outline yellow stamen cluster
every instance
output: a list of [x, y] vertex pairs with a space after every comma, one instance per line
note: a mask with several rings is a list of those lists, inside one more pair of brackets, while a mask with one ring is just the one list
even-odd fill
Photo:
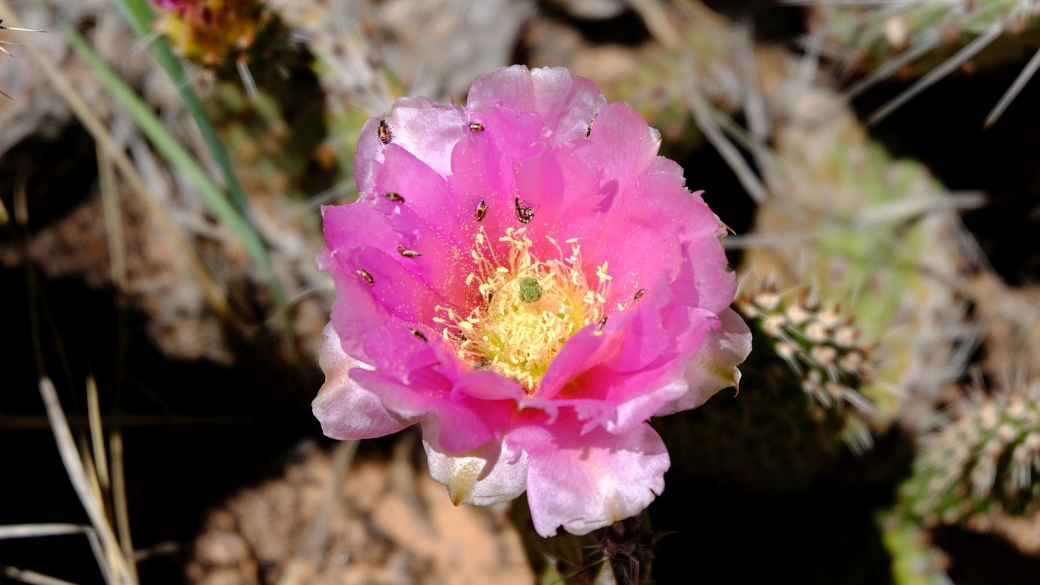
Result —
[[571, 249], [568, 257], [552, 237], [546, 237], [556, 248], [560, 259], [540, 260], [531, 253], [532, 241], [525, 235], [525, 228], [510, 228], [498, 241], [509, 245], [507, 257], [500, 263], [482, 227], [470, 255], [477, 267], [467, 276], [466, 285], [477, 287], [483, 302], [464, 317], [447, 307], [436, 307], [440, 315], [433, 320], [444, 326], [442, 333], [444, 339], [455, 345], [459, 357], [478, 367], [487, 368], [517, 380], [528, 393], [533, 393], [553, 360], [568, 338], [587, 325], [600, 322], [606, 316], [605, 305], [611, 279], [606, 262], [597, 268], [595, 289], [588, 283], [581, 265], [581, 251], [576, 239], [566, 240]]

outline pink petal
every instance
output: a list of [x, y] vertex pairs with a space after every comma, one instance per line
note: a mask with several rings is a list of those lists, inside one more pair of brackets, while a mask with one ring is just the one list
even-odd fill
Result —
[[558, 144], [576, 139], [584, 138], [590, 124], [602, 107], [606, 105], [606, 99], [591, 80], [580, 78], [573, 78], [567, 68], [542, 68], [531, 71], [537, 108], [547, 129], [552, 130], [552, 144]]
[[[516, 219], [512, 195], [514, 186], [510, 163], [499, 151], [495, 136], [501, 130], [490, 128], [478, 133], [471, 133], [457, 144], [452, 156], [452, 175], [448, 180], [456, 201], [455, 208], [450, 210], [458, 226], [463, 230], [465, 240], [471, 247], [474, 235], [481, 225], [489, 233], [503, 233], [507, 227], [515, 224]], [[477, 221], [477, 210], [483, 200], [485, 211], [483, 220]]]
[[378, 437], [397, 432], [414, 423], [418, 419], [401, 417], [387, 410], [378, 396], [357, 384], [349, 375], [352, 369], [369, 367], [348, 356], [342, 349], [339, 337], [330, 323], [324, 330], [324, 342], [320, 350], [319, 363], [326, 376], [326, 380], [312, 404], [313, 413], [321, 424], [324, 434], [334, 439], [347, 440]]
[[530, 111], [538, 114], [546, 134], [551, 136], [551, 144], [558, 144], [583, 137], [590, 123], [607, 101], [591, 81], [581, 78], [573, 78], [566, 68], [546, 68], [530, 70], [519, 64], [479, 76], [475, 81], [467, 97], [467, 111], [488, 112], [506, 103], [517, 111]]
[[441, 106], [423, 97], [397, 99], [391, 110], [391, 114], [382, 119], [371, 119], [364, 126], [360, 135], [354, 165], [355, 179], [361, 192], [373, 190], [378, 169], [384, 163], [383, 152], [386, 147], [379, 138], [379, 125], [382, 120], [390, 130], [390, 144], [395, 144], [416, 156], [442, 177], [450, 175], [450, 156], [455, 143], [462, 137], [466, 122], [461, 109], [456, 106]]
[[681, 397], [664, 405], [655, 412], [653, 416], [663, 416], [698, 407], [720, 390], [739, 384], [740, 372], [737, 366], [744, 361], [751, 351], [751, 333], [745, 322], [730, 308], [719, 315], [721, 326], [716, 330], [709, 332], [705, 339], [700, 351], [692, 361], [687, 365], [684, 376], [689, 386], [688, 391]]
[[[435, 303], [459, 309], [457, 302], [468, 299], [475, 304], [479, 296], [465, 284], [465, 279], [455, 267], [459, 255], [458, 246], [446, 241], [419, 215], [413, 204], [391, 202], [384, 197], [365, 194], [353, 205], [327, 206], [322, 209], [326, 243], [337, 255], [350, 254], [352, 250], [372, 248], [383, 253], [383, 257], [376, 263], [392, 262], [421, 280], [432, 292], [430, 299], [439, 297]], [[386, 285], [388, 281], [381, 277], [378, 282]], [[336, 266], [329, 264], [326, 269]]]
[[481, 120], [485, 128], [481, 134], [493, 141], [496, 148], [505, 163], [511, 163], [536, 154], [544, 147], [544, 127], [540, 118], [536, 112], [518, 109], [515, 104], [495, 101], [489, 110], [472, 117]]
[[487, 505], [514, 499], [526, 491], [527, 475], [527, 454], [522, 451], [509, 451], [504, 442], [494, 440], [460, 455], [450, 455], [442, 451], [435, 443], [428, 440], [424, 431], [424, 447], [426, 451], [431, 475], [434, 479], [446, 485], [452, 501], [455, 505], [464, 504]]
[[[448, 453], [464, 453], [488, 442], [492, 437], [492, 431], [484, 419], [481, 407], [468, 401], [455, 401], [450, 399], [451, 381], [431, 367], [412, 370], [408, 381], [401, 381], [384, 375], [377, 371], [354, 370], [353, 375], [355, 380], [379, 396], [388, 411], [405, 418], [412, 419], [421, 418], [425, 435], [433, 442]], [[494, 405], [487, 405], [487, 409], [493, 413]]]
[[416, 352], [424, 352], [427, 348], [408, 331], [408, 324], [392, 316], [376, 300], [369, 289], [373, 287], [355, 273], [356, 261], [351, 261], [348, 254], [338, 254], [334, 251], [325, 251], [319, 257], [319, 266], [332, 273], [338, 294], [332, 310], [331, 323], [341, 338], [343, 347], [347, 354], [374, 367], [384, 368], [403, 374]]
[[475, 79], [467, 97], [466, 107], [467, 111], [482, 112], [491, 111], [497, 103], [508, 103], [518, 111], [536, 111], [536, 105], [534, 87], [531, 72], [524, 65], [514, 65], [497, 69], [491, 73], [480, 75]]
[[[376, 174], [373, 189], [378, 196], [392, 191], [403, 197], [405, 201], [400, 207], [409, 209], [427, 223], [428, 227], [447, 243], [458, 246], [469, 245], [463, 238], [452, 211], [456, 206], [453, 194], [445, 178], [426, 161], [393, 144], [384, 149], [385, 163]], [[450, 174], [450, 157], [448, 170]]]
[[619, 371], [613, 368], [610, 360], [592, 368], [577, 378], [573, 383], [582, 387], [586, 397], [599, 397], [605, 405], [599, 413], [590, 412], [586, 417], [578, 417], [586, 421], [583, 432], [587, 431], [594, 426], [601, 426], [609, 432], [617, 434], [626, 432], [650, 418], [664, 405], [679, 399], [689, 391], [689, 386], [684, 377], [684, 371], [695, 352], [718, 321], [713, 316], [701, 312], [699, 319], [694, 319], [688, 331], [684, 332], [685, 339], [677, 340], [676, 347], [672, 348], [658, 360], [641, 369], [633, 371]]
[[577, 423], [561, 421], [551, 427], [526, 427], [517, 431], [528, 454], [528, 499], [536, 531], [544, 537], [554, 536], [560, 526], [572, 534], [583, 534], [639, 513], [664, 489], [664, 474], [670, 464], [665, 446], [655, 431], [646, 422], [624, 435], [615, 435], [599, 429], [580, 436]]
[[[729, 306], [736, 289], [736, 278], [728, 271], [726, 259], [717, 238], [725, 233], [717, 218], [703, 202], [699, 194], [691, 194], [683, 185], [681, 171], [678, 166], [665, 159], [657, 158], [644, 173], [618, 195], [604, 222], [605, 237], [601, 238], [588, 258], [597, 265], [607, 262], [614, 280], [614, 292], [628, 298], [641, 288], [652, 288], [660, 276], [666, 276], [669, 283], [679, 276], [682, 262], [694, 260], [693, 272], [687, 275], [689, 282], [684, 291], [686, 302], [717, 313]], [[702, 282], [712, 287], [710, 291], [701, 291], [696, 285]], [[624, 237], [609, 237], [614, 234], [624, 234]]]
[[619, 187], [624, 188], [642, 174], [650, 165], [656, 156], [661, 142], [660, 133], [655, 129], [649, 127], [644, 119], [630, 106], [620, 103], [612, 103], [600, 108], [588, 140], [592, 147], [581, 150], [590, 167], [602, 170], [603, 183], [616, 181]]

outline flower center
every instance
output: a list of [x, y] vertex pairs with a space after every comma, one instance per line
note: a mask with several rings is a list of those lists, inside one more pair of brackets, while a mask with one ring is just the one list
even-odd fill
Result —
[[598, 282], [595, 289], [588, 283], [581, 265], [581, 253], [577, 238], [565, 241], [571, 247], [568, 257], [553, 238], [546, 236], [557, 250], [560, 259], [540, 260], [531, 253], [532, 241], [525, 235], [525, 228], [511, 228], [498, 240], [509, 245], [507, 257], [501, 261], [497, 258], [482, 227], [475, 237], [476, 242], [471, 254], [477, 269], [466, 277], [466, 285], [477, 287], [484, 302], [464, 317], [448, 308], [438, 306], [435, 322], [443, 325], [442, 336], [455, 346], [459, 357], [479, 368], [487, 368], [517, 380], [529, 394], [533, 394], [552, 361], [568, 339], [580, 329], [592, 323], [605, 323], [605, 304], [611, 278], [607, 273], [607, 263], [596, 268]]

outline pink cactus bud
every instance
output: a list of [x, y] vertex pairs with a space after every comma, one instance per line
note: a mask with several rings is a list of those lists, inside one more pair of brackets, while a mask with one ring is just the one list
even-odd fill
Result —
[[376, 438], [421, 421], [431, 472], [457, 503], [488, 504], [514, 498], [527, 490], [536, 531], [549, 537], [560, 527], [579, 535], [638, 513], [662, 492], [670, 457], [648, 418], [697, 407], [719, 390], [738, 383], [738, 366], [750, 352], [750, 330], [730, 308], [737, 287], [719, 241], [726, 231], [698, 194], [687, 190], [680, 165], [657, 155], [661, 137], [627, 104], [609, 104], [591, 81], [572, 78], [567, 69], [534, 69], [514, 65], [477, 78], [464, 107], [438, 105], [420, 97], [397, 100], [387, 117], [368, 121], [361, 135], [354, 167], [361, 196], [356, 203], [323, 208], [326, 247], [317, 262], [334, 277], [337, 295], [320, 362], [328, 378], [312, 406], [326, 434], [337, 439]]

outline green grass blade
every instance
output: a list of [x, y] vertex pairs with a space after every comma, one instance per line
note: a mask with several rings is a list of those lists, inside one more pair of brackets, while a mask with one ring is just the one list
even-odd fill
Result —
[[[228, 154], [217, 134], [198, 97], [187, 80], [180, 59], [175, 55], [167, 38], [160, 35], [149, 43], [152, 53], [172, 80], [188, 110], [195, 120], [202, 136], [221, 170], [234, 204], [248, 217], [248, 208], [244, 191], [237, 177]], [[151, 27], [153, 15], [149, 0], [113, 0], [114, 4], [139, 36], [146, 38], [153, 34]]]
[[168, 132], [159, 119], [130, 86], [101, 60], [82, 36], [65, 22], [58, 22], [57, 27], [77, 53], [85, 60], [105, 86], [128, 110], [141, 130], [161, 153], [190, 179], [206, 202], [221, 221], [227, 224], [243, 243], [253, 260], [267, 272], [269, 279], [269, 289], [277, 306], [284, 306], [284, 296], [271, 271], [271, 263], [265, 245], [252, 225], [240, 211], [210, 179], [191, 153]]

